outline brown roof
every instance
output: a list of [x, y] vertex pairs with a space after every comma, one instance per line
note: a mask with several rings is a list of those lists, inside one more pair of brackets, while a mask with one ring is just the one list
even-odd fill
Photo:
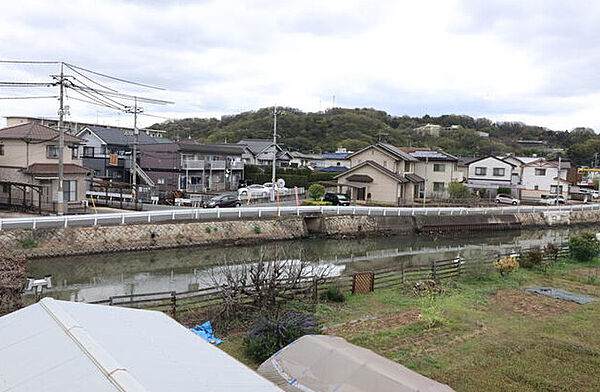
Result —
[[[0, 130], [0, 139], [7, 139], [45, 141], [58, 140], [59, 132], [49, 127], [36, 123], [26, 123], [1, 129]], [[66, 133], [64, 136], [65, 143], [83, 143], [85, 140]]]
[[[58, 174], [58, 164], [35, 163], [29, 166], [24, 172], [31, 174], [44, 175], [54, 175]], [[64, 174], [84, 174], [89, 172], [90, 170], [78, 165], [74, 164], [64, 164]]]
[[373, 182], [373, 178], [367, 175], [357, 174], [353, 174], [355, 175], [351, 175], [346, 178], [347, 181], [358, 182], [364, 182], [366, 183]]

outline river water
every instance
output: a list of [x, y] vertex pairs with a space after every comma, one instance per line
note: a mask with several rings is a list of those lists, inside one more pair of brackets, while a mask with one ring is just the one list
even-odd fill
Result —
[[[578, 229], [559, 228], [555, 229], [508, 231], [473, 233], [458, 233], [453, 236], [430, 237], [410, 235], [353, 239], [307, 239], [248, 246], [202, 247], [116, 253], [82, 256], [36, 259], [29, 262], [29, 275], [38, 278], [48, 275], [53, 275], [53, 288], [44, 293], [58, 299], [85, 301], [101, 300], [116, 295], [165, 291], [187, 291], [212, 285], [211, 272], [224, 262], [237, 264], [278, 259], [310, 261], [330, 265], [335, 274], [345, 274], [402, 263], [417, 264], [462, 256], [467, 262], [488, 259], [518, 249], [545, 245], [550, 242], [558, 243], [566, 241], [570, 232]], [[26, 303], [32, 301], [31, 295], [25, 294]]]

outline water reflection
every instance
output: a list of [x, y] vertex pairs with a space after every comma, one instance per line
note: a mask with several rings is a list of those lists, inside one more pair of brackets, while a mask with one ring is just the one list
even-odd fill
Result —
[[114, 295], [162, 291], [187, 291], [210, 285], [210, 270], [225, 260], [235, 263], [248, 263], [257, 262], [263, 254], [263, 260], [284, 259], [298, 259], [338, 266], [338, 272], [346, 274], [400, 263], [417, 264], [461, 256], [466, 259], [489, 258], [501, 253], [507, 253], [521, 247], [543, 246], [550, 242], [563, 242], [568, 236], [569, 228], [546, 230], [531, 230], [481, 233], [461, 233], [455, 236], [446, 236], [434, 238], [419, 236], [400, 236], [354, 239], [309, 239], [248, 246], [174, 249], [32, 260], [29, 265], [29, 275], [37, 277], [52, 274], [57, 285], [46, 294], [59, 299], [90, 301], [105, 299]]

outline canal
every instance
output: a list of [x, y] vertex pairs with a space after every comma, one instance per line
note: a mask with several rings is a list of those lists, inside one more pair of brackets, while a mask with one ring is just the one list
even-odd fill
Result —
[[[303, 260], [331, 265], [335, 274], [345, 274], [402, 263], [415, 264], [452, 258], [459, 256], [468, 261], [483, 260], [518, 249], [545, 245], [550, 242], [557, 243], [566, 241], [570, 232], [581, 229], [557, 228], [558, 229], [461, 233], [451, 236], [428, 237], [424, 236], [407, 236], [373, 237], [357, 239], [308, 239], [247, 246], [185, 248], [65, 257], [30, 260], [28, 275], [38, 278], [47, 275], [53, 275], [53, 288], [45, 291], [46, 295], [59, 299], [85, 301], [101, 300], [116, 295], [162, 291], [185, 291], [213, 285], [210, 272], [223, 263], [251, 263], [261, 260]], [[26, 303], [31, 301], [31, 295], [26, 294]]]

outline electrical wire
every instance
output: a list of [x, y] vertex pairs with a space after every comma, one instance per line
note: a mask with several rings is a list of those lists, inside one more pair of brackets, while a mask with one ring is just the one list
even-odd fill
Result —
[[117, 92], [117, 90], [111, 88], [92, 79], [88, 77], [82, 73], [78, 71], [74, 68], [67, 64], [65, 64], [69, 69], [82, 77], [95, 84], [101, 87], [113, 92]]
[[79, 70], [87, 72], [103, 77], [130, 84], [148, 88], [159, 90], [165, 90], [164, 88], [153, 86], [146, 84], [135, 82], [120, 78], [112, 76], [95, 71], [94, 71], [68, 63], [64, 63], [65, 65], [76, 68]]
[[41, 99], [54, 98], [58, 98], [58, 96], [22, 96], [20, 97], [0, 97], [0, 100], [11, 100], [30, 99]]

